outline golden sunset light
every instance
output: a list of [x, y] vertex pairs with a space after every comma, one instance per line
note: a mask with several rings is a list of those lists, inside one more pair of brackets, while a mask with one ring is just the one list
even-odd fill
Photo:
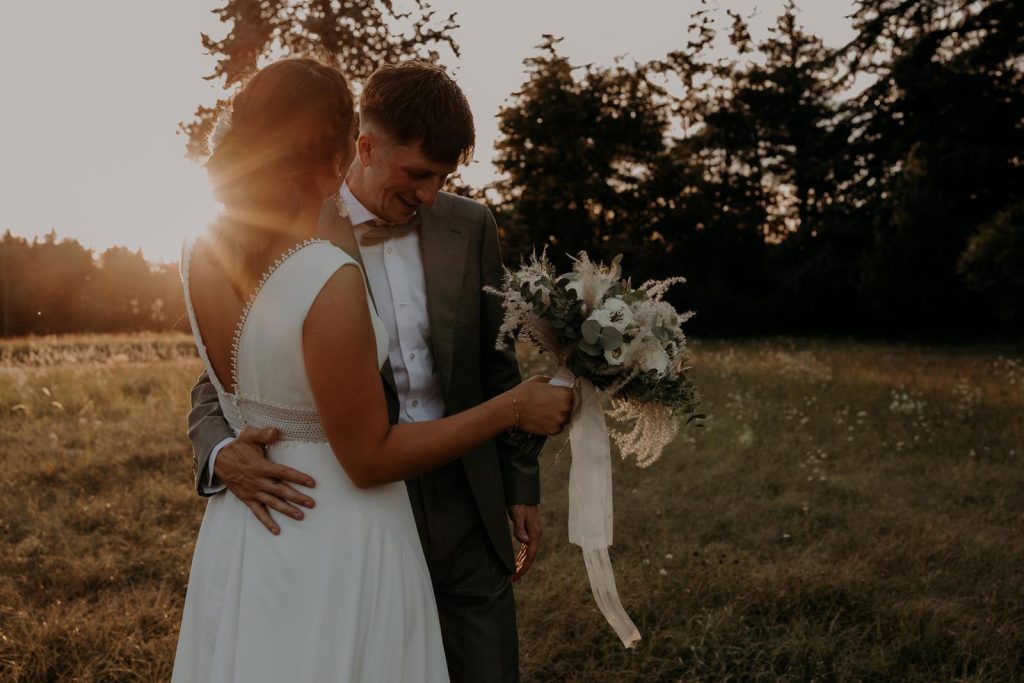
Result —
[[1024, 681], [1024, 194], [1024, 1], [987, 0], [60, 0], [5, 3], [0, 15], [0, 682], [225, 683], [663, 683], [889, 681], [904, 683]]

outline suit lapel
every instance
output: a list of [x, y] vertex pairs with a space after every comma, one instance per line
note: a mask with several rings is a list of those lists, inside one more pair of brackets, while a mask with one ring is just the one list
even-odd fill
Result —
[[[425, 279], [428, 314], [432, 340], [432, 351], [445, 394], [447, 396], [451, 377], [454, 347], [455, 324], [460, 286], [463, 280], [467, 243], [463, 228], [450, 212], [440, 213], [436, 207], [422, 211], [420, 237]], [[438, 205], [443, 201], [443, 195], [438, 195]]]
[[[319, 224], [321, 236], [327, 239], [350, 255], [363, 268], [365, 281], [365, 266], [356, 240], [351, 222], [347, 218], [338, 214], [337, 207], [333, 200], [328, 200], [322, 205]], [[389, 360], [386, 360], [381, 369], [381, 374], [387, 385], [397, 398], [397, 391], [393, 371]], [[373, 302], [373, 294], [368, 282], [366, 282], [366, 287]]]

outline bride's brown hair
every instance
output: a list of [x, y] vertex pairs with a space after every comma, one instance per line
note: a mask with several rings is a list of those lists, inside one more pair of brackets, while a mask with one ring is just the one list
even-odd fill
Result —
[[272, 230], [284, 220], [294, 217], [316, 192], [314, 179], [352, 144], [353, 98], [346, 79], [336, 67], [316, 59], [301, 57], [277, 61], [257, 71], [233, 98], [223, 115], [227, 129], [213, 141], [212, 152], [205, 165], [218, 199], [226, 208], [213, 227], [213, 238], [247, 264], [258, 264], [276, 236]]

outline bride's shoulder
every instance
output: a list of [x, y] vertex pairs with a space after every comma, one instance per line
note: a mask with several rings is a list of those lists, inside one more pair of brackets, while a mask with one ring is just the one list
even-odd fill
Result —
[[309, 240], [295, 247], [289, 257], [289, 274], [286, 279], [294, 279], [306, 282], [315, 289], [321, 288], [331, 279], [334, 274], [348, 266], [354, 266], [356, 270], [361, 270], [359, 262], [344, 250], [328, 240], [319, 239]]
[[346, 251], [329, 240], [318, 238], [306, 242], [298, 247], [298, 251], [302, 254], [303, 260], [317, 262], [329, 266], [339, 267], [350, 264], [358, 266], [358, 261]]
[[320, 309], [336, 312], [336, 302], [340, 300], [349, 300], [358, 292], [365, 292], [365, 282], [359, 262], [341, 248], [326, 240], [319, 240], [303, 247], [292, 267], [281, 286], [287, 289], [293, 289], [295, 297], [305, 297], [307, 315], [310, 310], [315, 310], [314, 301], [321, 300], [326, 303]]

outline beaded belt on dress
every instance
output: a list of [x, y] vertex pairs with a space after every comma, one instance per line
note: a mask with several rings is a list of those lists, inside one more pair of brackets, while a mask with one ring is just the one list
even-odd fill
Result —
[[237, 397], [237, 403], [242, 421], [246, 424], [263, 429], [272, 428], [278, 430], [280, 441], [293, 441], [319, 443], [327, 441], [323, 426], [315, 409], [300, 407], [294, 407], [272, 404], [245, 397]]

